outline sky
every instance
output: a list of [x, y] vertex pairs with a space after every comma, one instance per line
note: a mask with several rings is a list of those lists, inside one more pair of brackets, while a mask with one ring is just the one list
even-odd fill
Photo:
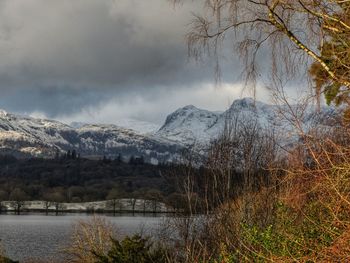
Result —
[[[164, 121], [167, 115], [178, 108], [190, 104], [210, 110], [225, 110], [235, 99], [250, 95], [241, 91], [243, 86], [239, 77], [242, 67], [235, 54], [230, 51], [221, 56], [223, 72], [222, 81], [219, 85], [215, 84], [213, 59], [208, 58], [198, 62], [188, 59], [185, 36], [192, 18], [192, 12], [198, 12], [198, 5], [192, 1], [177, 7], [164, 0], [0, 0], [0, 108], [11, 112], [46, 118], [57, 119], [68, 123], [74, 121], [93, 123], [117, 123], [123, 119], [135, 119], [160, 124]], [[267, 100], [266, 92], [261, 86], [258, 90], [258, 99]]]

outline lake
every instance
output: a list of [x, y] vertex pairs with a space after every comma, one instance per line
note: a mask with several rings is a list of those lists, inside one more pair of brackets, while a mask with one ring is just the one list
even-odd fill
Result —
[[[92, 216], [85, 214], [69, 214], [56, 216], [54, 215], [30, 214], [26, 215], [7, 215], [0, 215], [0, 237], [2, 245], [6, 252], [7, 256], [14, 260], [39, 259], [43, 261], [49, 261], [53, 259], [59, 261], [61, 252], [60, 249], [68, 244], [73, 227], [73, 224], [80, 220], [88, 220]], [[128, 235], [140, 232], [141, 230], [148, 235], [156, 234], [163, 221], [164, 216], [140, 215], [123, 215], [116, 215], [118, 216], [98, 215], [108, 219], [117, 228], [119, 235]]]

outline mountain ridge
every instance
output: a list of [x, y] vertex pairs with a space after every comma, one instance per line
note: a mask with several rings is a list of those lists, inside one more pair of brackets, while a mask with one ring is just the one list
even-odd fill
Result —
[[[44, 119], [18, 115], [0, 110], [0, 153], [12, 154], [21, 157], [35, 156], [50, 157], [54, 156], [59, 152], [64, 152], [70, 150], [76, 150], [83, 156], [108, 156], [112, 158], [121, 154], [127, 158], [131, 156], [144, 156], [145, 160], [152, 163], [177, 161], [180, 157], [182, 152], [185, 148], [197, 146], [196, 150], [201, 154], [205, 154], [205, 149], [211, 141], [217, 137], [223, 130], [227, 122], [236, 119], [242, 122], [246, 122], [251, 119], [256, 120], [261, 127], [270, 127], [284, 132], [285, 140], [295, 140], [294, 135], [288, 138], [288, 133], [292, 133], [293, 129], [278, 116], [278, 106], [256, 101], [250, 98], [235, 100], [225, 112], [215, 112], [202, 109], [189, 105], [178, 109], [168, 115], [163, 125], [156, 132], [141, 132], [111, 124], [95, 124], [77, 123], [71, 126], [55, 120]], [[309, 110], [303, 120], [305, 127], [316, 120], [314, 112]], [[328, 107], [323, 109], [321, 115], [324, 120], [334, 114], [334, 109]]]

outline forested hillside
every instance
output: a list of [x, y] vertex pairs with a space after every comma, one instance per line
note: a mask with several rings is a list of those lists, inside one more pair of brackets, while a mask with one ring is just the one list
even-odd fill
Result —
[[19, 159], [9, 156], [0, 156], [0, 200], [38, 200], [57, 199], [62, 202], [82, 202], [103, 200], [115, 198], [128, 198], [132, 197], [143, 198], [153, 195], [157, 195], [160, 199], [164, 198], [175, 191], [174, 184], [169, 183], [166, 178], [166, 174], [171, 168], [165, 165], [153, 165], [144, 163], [142, 158], [131, 158], [128, 162], [124, 162], [119, 159], [111, 160], [106, 158], [99, 160], [92, 160], [75, 157], [73, 158], [62, 157], [57, 159]]

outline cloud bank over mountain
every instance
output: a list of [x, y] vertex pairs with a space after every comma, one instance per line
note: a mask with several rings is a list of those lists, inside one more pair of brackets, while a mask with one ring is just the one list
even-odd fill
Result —
[[[123, 116], [151, 121], [159, 123], [166, 115], [158, 110], [167, 105], [173, 110], [180, 106], [190, 102], [202, 107], [222, 109], [228, 106], [226, 102], [240, 96], [241, 85], [234, 85], [241, 70], [239, 65], [231, 52], [223, 61], [225, 68], [223, 82], [224, 88], [215, 88], [213, 64], [210, 59], [197, 63], [188, 60], [185, 36], [192, 17], [191, 12], [198, 12], [200, 4], [195, 1], [174, 8], [169, 1], [159, 0], [138, 1], [134, 0], [62, 0], [58, 1], [36, 0], [1, 0], [0, 5], [0, 88], [2, 95], [0, 99], [0, 108], [20, 113], [38, 114], [63, 120], [76, 118], [84, 120], [89, 116], [94, 119], [99, 119], [105, 122], [117, 122], [118, 112], [123, 111]], [[216, 100], [211, 101], [197, 91], [202, 89], [211, 99], [215, 93]], [[230, 82], [234, 91], [225, 89]], [[145, 112], [144, 108], [150, 104], [150, 109]]]

